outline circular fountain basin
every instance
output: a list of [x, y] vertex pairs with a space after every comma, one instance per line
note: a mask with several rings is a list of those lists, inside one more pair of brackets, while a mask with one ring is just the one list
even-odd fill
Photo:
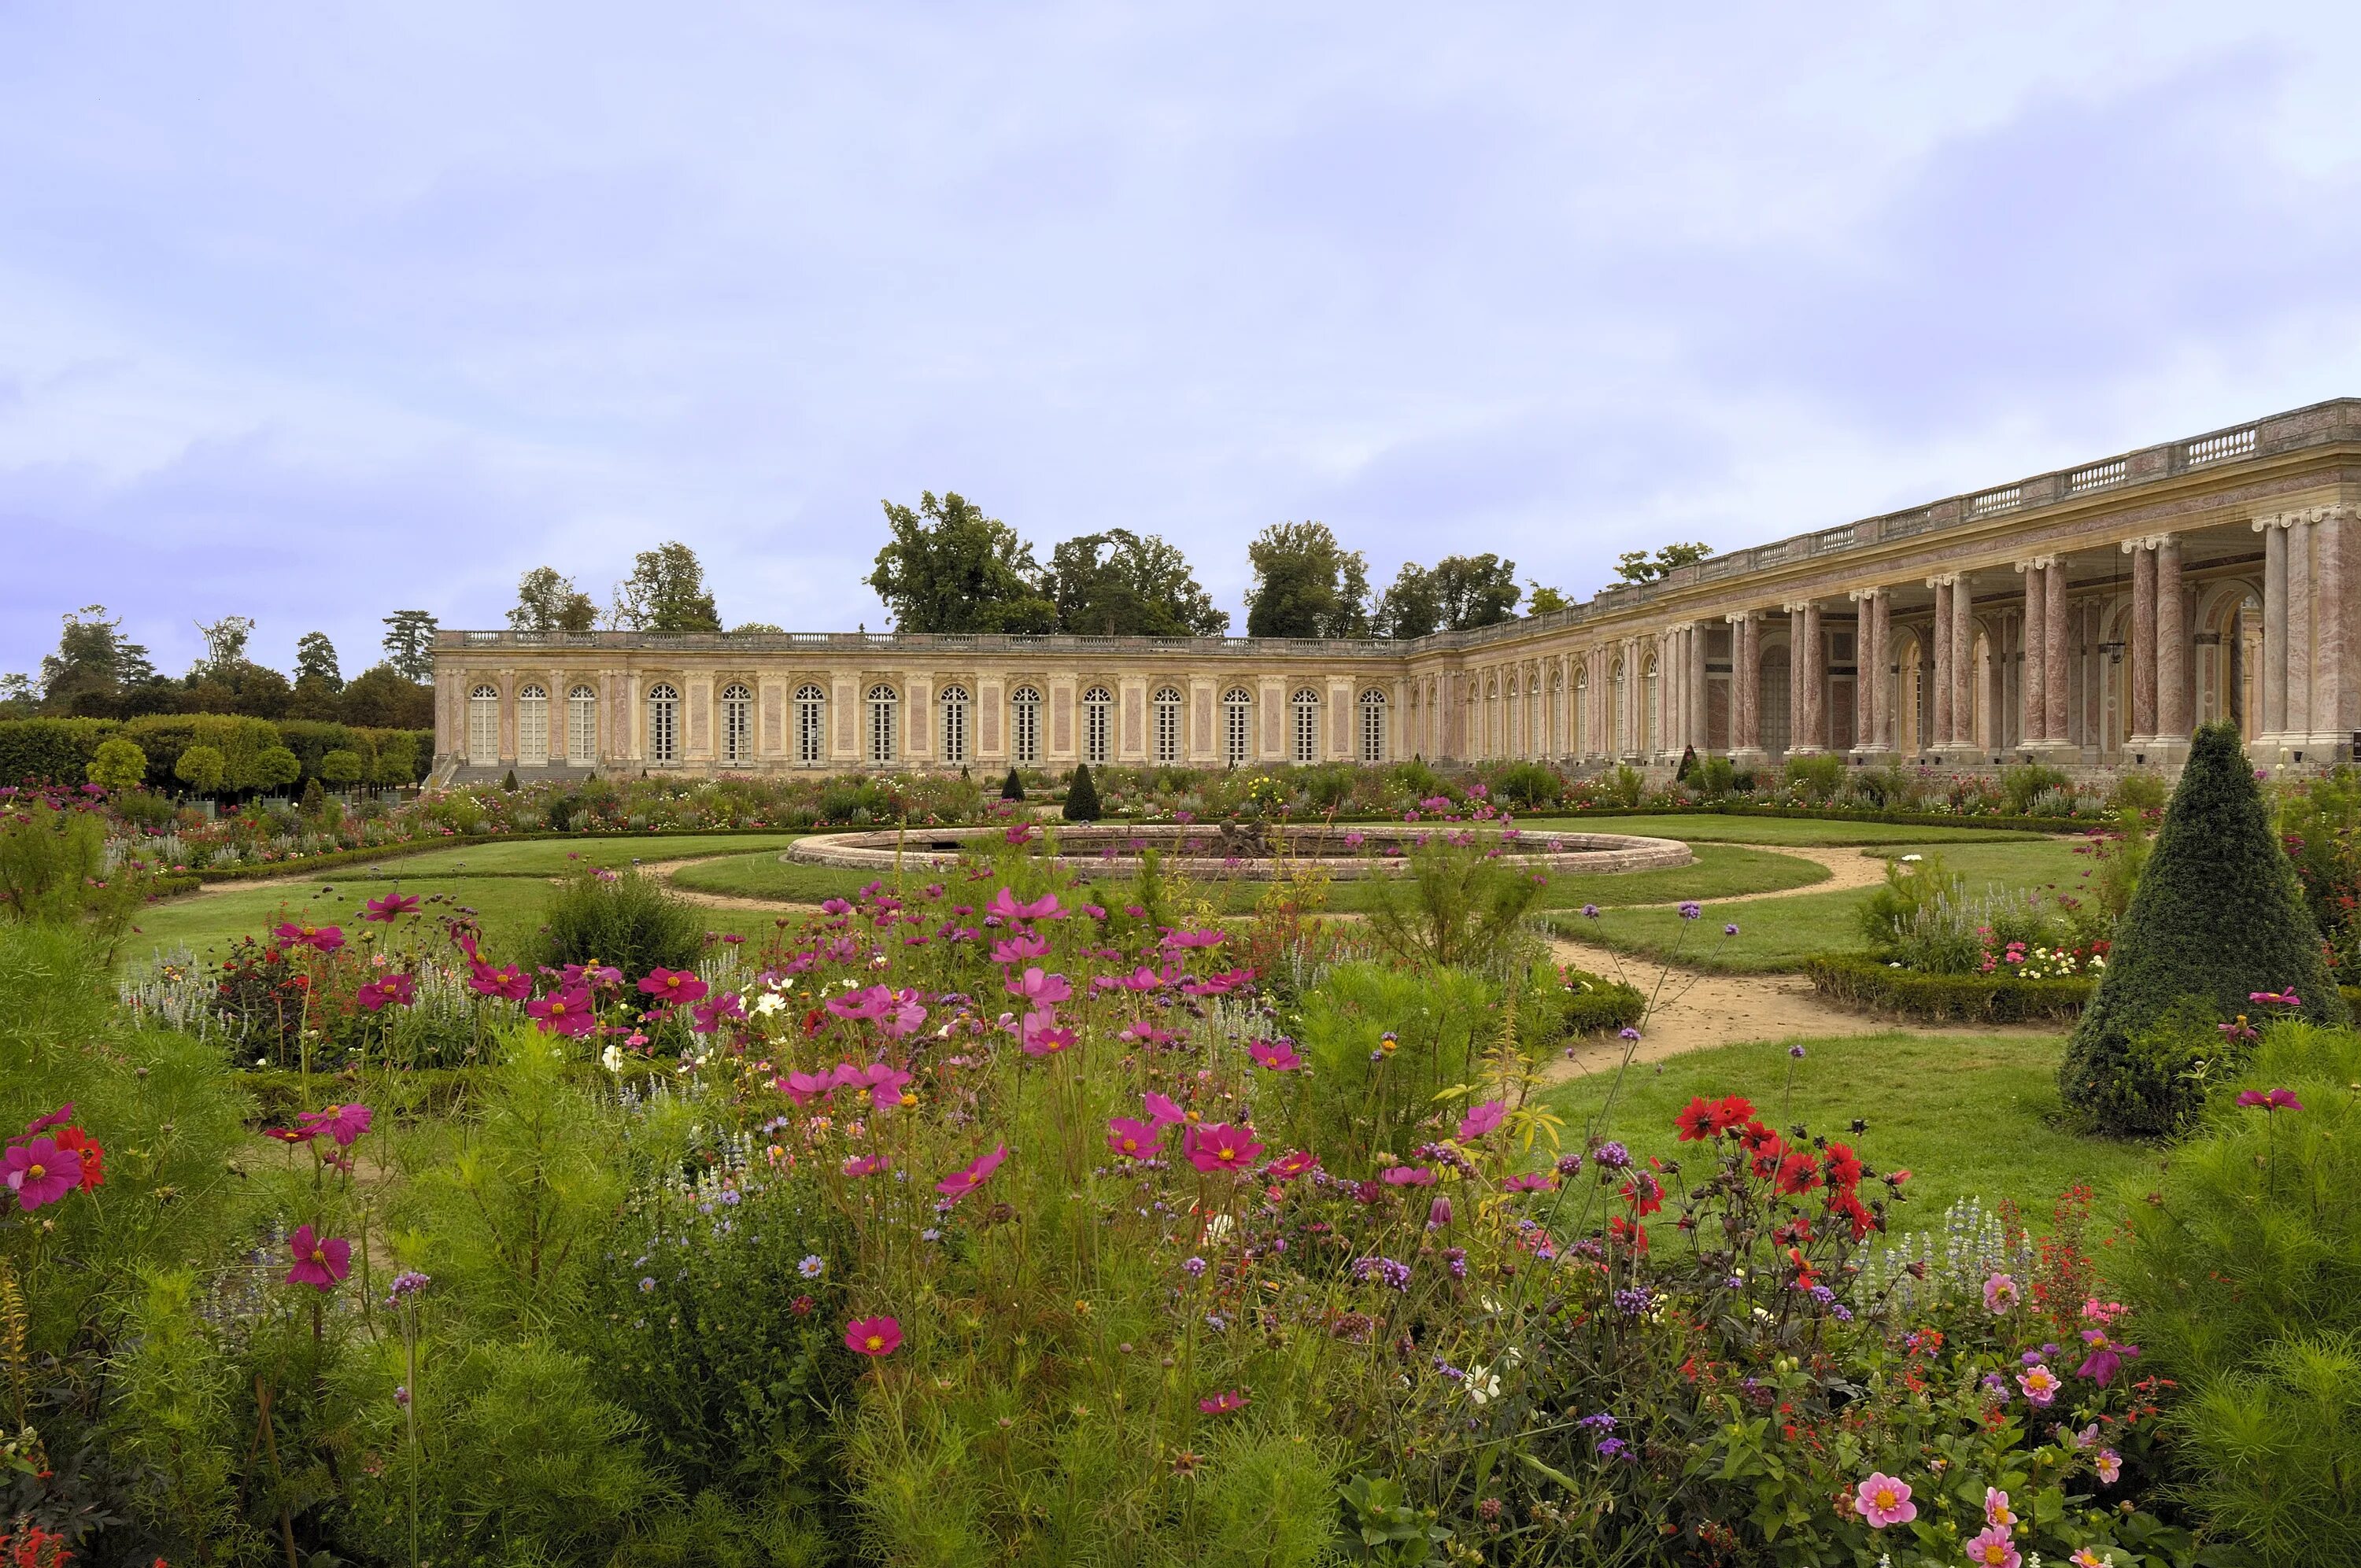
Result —
[[[1057, 865], [1082, 875], [1136, 872], [1145, 853], [1155, 850], [1168, 869], [1192, 876], [1269, 881], [1307, 866], [1339, 881], [1399, 873], [1406, 866], [1410, 850], [1433, 833], [1467, 833], [1485, 847], [1499, 846], [1508, 863], [1538, 871], [1600, 874], [1679, 867], [1694, 863], [1689, 846], [1677, 840], [1611, 833], [1473, 829], [1458, 825], [1224, 824], [1061, 825], [1054, 829]], [[798, 840], [781, 855], [782, 861], [884, 872], [902, 865], [944, 862], [963, 851], [1005, 844], [1006, 829], [996, 827], [869, 831], [814, 835]], [[1046, 854], [1049, 840], [1037, 833], [1027, 848], [1035, 854]]]

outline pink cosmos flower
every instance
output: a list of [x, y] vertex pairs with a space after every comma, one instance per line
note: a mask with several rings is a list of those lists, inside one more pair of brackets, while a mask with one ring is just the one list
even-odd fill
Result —
[[1069, 1001], [1072, 994], [1071, 985], [1064, 975], [1045, 973], [1038, 966], [1026, 969], [1022, 975], [1006, 982], [1004, 988], [1007, 993], [1024, 998], [1035, 1008]]
[[1064, 918], [1064, 914], [1054, 893], [1035, 900], [1022, 901], [1016, 898], [1012, 889], [1005, 886], [999, 889], [985, 909], [987, 915], [996, 916], [1006, 923]]
[[390, 893], [381, 898], [367, 902], [363, 916], [365, 920], [390, 923], [402, 916], [415, 911], [421, 903], [418, 896]]
[[1162, 1125], [1125, 1117], [1110, 1118], [1107, 1144], [1112, 1150], [1126, 1157], [1137, 1160], [1150, 1157], [1159, 1151]]
[[1905, 1482], [1873, 1471], [1857, 1488], [1854, 1502], [1864, 1521], [1874, 1530], [1915, 1520], [1917, 1512], [1909, 1486]]
[[526, 1010], [543, 1032], [575, 1037], [588, 1034], [596, 1026], [596, 1015], [588, 992], [577, 989], [557, 991], [545, 997], [526, 1003]]
[[1149, 1091], [1143, 1093], [1143, 1104], [1147, 1116], [1159, 1125], [1184, 1122], [1188, 1119], [1185, 1112], [1168, 1097], [1157, 1091]]
[[953, 1203], [982, 1185], [1006, 1158], [1008, 1152], [1005, 1145], [1000, 1145], [991, 1153], [981, 1157], [963, 1168], [936, 1184], [935, 1190]]
[[2121, 1456], [2113, 1449], [2101, 1449], [2092, 1458], [2099, 1477], [2103, 1485], [2111, 1486], [2115, 1483], [2121, 1474]]
[[799, 1070], [792, 1070], [783, 1078], [774, 1080], [773, 1084], [799, 1106], [806, 1105], [829, 1091], [833, 1086], [829, 1075], [807, 1073]]
[[903, 1332], [896, 1319], [889, 1316], [852, 1319], [848, 1324], [844, 1341], [847, 1348], [854, 1353], [874, 1358], [890, 1354], [903, 1343]]
[[1142, 1019], [1131, 1023], [1119, 1032], [1118, 1038], [1142, 1045], [1159, 1047], [1170, 1045], [1182, 1037], [1180, 1034], [1160, 1028], [1148, 1020]]
[[415, 1001], [415, 978], [405, 972], [397, 972], [363, 984], [356, 993], [356, 1002], [365, 1012], [375, 1013], [388, 1005], [407, 1006]]
[[338, 951], [346, 943], [339, 927], [300, 926], [288, 921], [273, 928], [272, 936], [283, 945], [310, 947], [324, 955]]
[[1460, 1142], [1472, 1142], [1488, 1135], [1499, 1126], [1505, 1115], [1505, 1102], [1495, 1099], [1475, 1106], [1460, 1123], [1457, 1135]]
[[833, 1016], [850, 1021], [873, 1021], [884, 1018], [893, 1008], [895, 1000], [892, 989], [882, 984], [863, 988], [829, 1000], [825, 1004], [825, 1010]]
[[877, 1062], [862, 1070], [860, 1082], [868, 1089], [873, 1108], [882, 1110], [898, 1104], [903, 1089], [912, 1081], [912, 1074], [884, 1062]]
[[593, 963], [585, 965], [568, 964], [560, 972], [561, 989], [578, 985], [593, 992], [622, 984], [623, 978], [620, 970], [613, 967]]
[[2112, 1342], [2103, 1330], [2092, 1329], [2081, 1332], [2081, 1338], [2091, 1348], [2090, 1354], [2077, 1369], [2076, 1376], [2090, 1379], [2103, 1387], [2107, 1386], [2121, 1369], [2124, 1359], [2140, 1354], [2137, 1345]]
[[1165, 945], [1172, 948], [1183, 949], [1208, 948], [1219, 945], [1226, 939], [1226, 933], [1219, 929], [1210, 928], [1202, 930], [1175, 930], [1166, 937]]
[[1202, 1172], [1246, 1169], [1263, 1151], [1264, 1146], [1254, 1140], [1250, 1127], [1227, 1124], [1209, 1124], [1190, 1127], [1184, 1136], [1184, 1151], [1193, 1166]]
[[367, 1105], [355, 1104], [332, 1104], [321, 1110], [305, 1113], [299, 1116], [296, 1128], [297, 1136], [307, 1139], [327, 1135], [340, 1147], [348, 1147], [369, 1130], [374, 1116]]
[[1046, 957], [1049, 950], [1049, 943], [1031, 930], [1019, 930], [1009, 938], [994, 943], [992, 948], [993, 962], [1005, 966], [1020, 964], [1031, 959]]
[[724, 1021], [743, 1020], [746, 1016], [740, 993], [725, 992], [713, 1002], [696, 1004], [690, 1008], [692, 1018], [691, 1030], [698, 1034], [714, 1034]]
[[2297, 1097], [2286, 1088], [2274, 1088], [2267, 1091], [2242, 1091], [2236, 1098], [2235, 1104], [2245, 1108], [2260, 1108], [2270, 1113], [2283, 1109], [2299, 1111], [2304, 1109]]
[[471, 971], [467, 983], [470, 989], [482, 995], [518, 1001], [526, 1000], [531, 994], [533, 981], [530, 975], [521, 968], [511, 965], [496, 969], [478, 959], [471, 960]]
[[20, 1210], [27, 1212], [60, 1200], [82, 1184], [82, 1157], [78, 1151], [62, 1148], [50, 1137], [41, 1136], [8, 1148], [0, 1159], [0, 1170], [5, 1170], [6, 1186], [16, 1192]]
[[1290, 1043], [1256, 1040], [1248, 1043], [1247, 1050], [1250, 1057], [1266, 1069], [1277, 1072], [1291, 1071], [1302, 1066], [1303, 1060]]
[[2023, 1558], [2015, 1545], [2011, 1531], [2006, 1527], [1992, 1526], [1971, 1538], [1966, 1544], [1968, 1562], [1976, 1568], [2019, 1568]]
[[1228, 1414], [1241, 1409], [1250, 1402], [1249, 1396], [1242, 1391], [1225, 1391], [1199, 1401], [1198, 1406], [1202, 1413], [1212, 1415]]
[[1987, 1278], [1982, 1287], [1983, 1300], [1988, 1311], [1995, 1316], [2004, 1315], [2017, 1305], [2019, 1299], [2019, 1288], [2010, 1274], [1995, 1273]]
[[1117, 978], [1116, 982], [1125, 989], [1137, 992], [1150, 992], [1160, 988], [1167, 981], [1158, 972], [1144, 966], [1139, 966], [1129, 975]]
[[1310, 1152], [1299, 1150], [1290, 1152], [1272, 1161], [1266, 1168], [1266, 1174], [1279, 1180], [1291, 1180], [1317, 1168], [1319, 1165], [1319, 1158]]
[[660, 966], [653, 969], [638, 982], [638, 991], [655, 999], [655, 1006], [667, 1007], [696, 1003], [707, 996], [708, 986], [691, 970], [665, 969]]
[[313, 1226], [306, 1224], [299, 1227], [288, 1237], [292, 1265], [286, 1277], [288, 1283], [313, 1285], [324, 1294], [333, 1290], [336, 1283], [348, 1275], [351, 1244], [344, 1238], [315, 1236]]
[[1060, 1054], [1076, 1043], [1077, 1033], [1072, 1027], [1053, 1027], [1054, 1013], [1027, 1013], [1022, 1022], [1020, 1036], [1021, 1047], [1026, 1054], [1038, 1058]]
[[52, 1127], [69, 1124], [73, 1120], [74, 1103], [69, 1101], [62, 1103], [57, 1110], [34, 1119], [26, 1125], [25, 1137], [34, 1137]]
[[2004, 1528], [2014, 1525], [2018, 1518], [2011, 1511], [2009, 1495], [2004, 1490], [1986, 1486], [1983, 1504], [1983, 1518], [1987, 1526]]
[[2017, 1375], [2017, 1381], [2027, 1400], [2036, 1407], [2047, 1407], [2054, 1402], [2063, 1384], [2045, 1365], [2037, 1364]]
[[843, 1164], [842, 1171], [845, 1176], [858, 1178], [879, 1174], [890, 1169], [890, 1161], [881, 1154], [851, 1157]]
[[1551, 1173], [1544, 1171], [1517, 1175], [1508, 1178], [1502, 1184], [1503, 1191], [1521, 1192], [1551, 1190], [1556, 1185], [1555, 1179]]
[[2299, 995], [2291, 990], [2284, 992], [2250, 992], [2249, 1002], [2269, 1005], [2281, 1005], [2299, 1008], [2301, 1004]]
[[1436, 1179], [1434, 1170], [1423, 1166], [1397, 1166], [1385, 1168], [1380, 1174], [1380, 1179], [1387, 1184], [1396, 1186], [1432, 1186]]

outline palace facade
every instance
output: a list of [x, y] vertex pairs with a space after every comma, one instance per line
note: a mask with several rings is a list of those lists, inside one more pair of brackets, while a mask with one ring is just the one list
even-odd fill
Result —
[[2035, 759], [2077, 769], [2177, 765], [2195, 724], [2235, 720], [2258, 762], [2305, 768], [2353, 758], [2361, 733], [2361, 400], [2343, 399], [1708, 559], [1647, 586], [1617, 586], [1565, 610], [1404, 641], [855, 633], [723, 634], [439, 632], [435, 648], [438, 778], [674, 770], [686, 773], [1071, 766], [1074, 762], [1187, 765], [1529, 758], [1573, 765], [1668, 766], [1688, 747], [1752, 764], [1828, 751], [1863, 764], [1896, 758], [1965, 768]]

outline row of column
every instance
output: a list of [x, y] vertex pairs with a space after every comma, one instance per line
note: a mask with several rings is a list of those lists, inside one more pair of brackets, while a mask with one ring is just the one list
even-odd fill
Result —
[[2282, 513], [2255, 520], [2252, 527], [2265, 536], [2265, 620], [2259, 741], [2291, 757], [2308, 751], [2321, 761], [2361, 732], [2361, 694], [2350, 665], [2356, 648], [2356, 605], [2350, 602], [2356, 580], [2355, 511], [2342, 507]]

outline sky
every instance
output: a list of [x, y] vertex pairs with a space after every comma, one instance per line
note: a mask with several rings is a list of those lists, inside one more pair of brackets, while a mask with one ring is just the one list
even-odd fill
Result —
[[422, 607], [449, 626], [498, 627], [526, 569], [554, 565], [605, 603], [638, 550], [678, 538], [703, 556], [725, 620], [831, 630], [889, 623], [863, 580], [885, 535], [880, 502], [955, 488], [1037, 544], [1116, 525], [1171, 539], [1243, 630], [1246, 541], [1274, 521], [1323, 520], [1386, 581], [1402, 561], [1489, 550], [1579, 598], [1610, 578], [1616, 554], [1679, 539], [1734, 549], [2361, 389], [2361, 122], [2350, 102], [2361, 5], [1839, 5], [755, 4], [76, 5], [0, 0], [0, 671], [32, 669], [69, 609], [102, 603], [175, 674], [201, 652], [196, 620], [253, 616], [256, 656], [286, 668], [302, 632], [327, 630], [351, 674], [373, 660], [385, 613]]

